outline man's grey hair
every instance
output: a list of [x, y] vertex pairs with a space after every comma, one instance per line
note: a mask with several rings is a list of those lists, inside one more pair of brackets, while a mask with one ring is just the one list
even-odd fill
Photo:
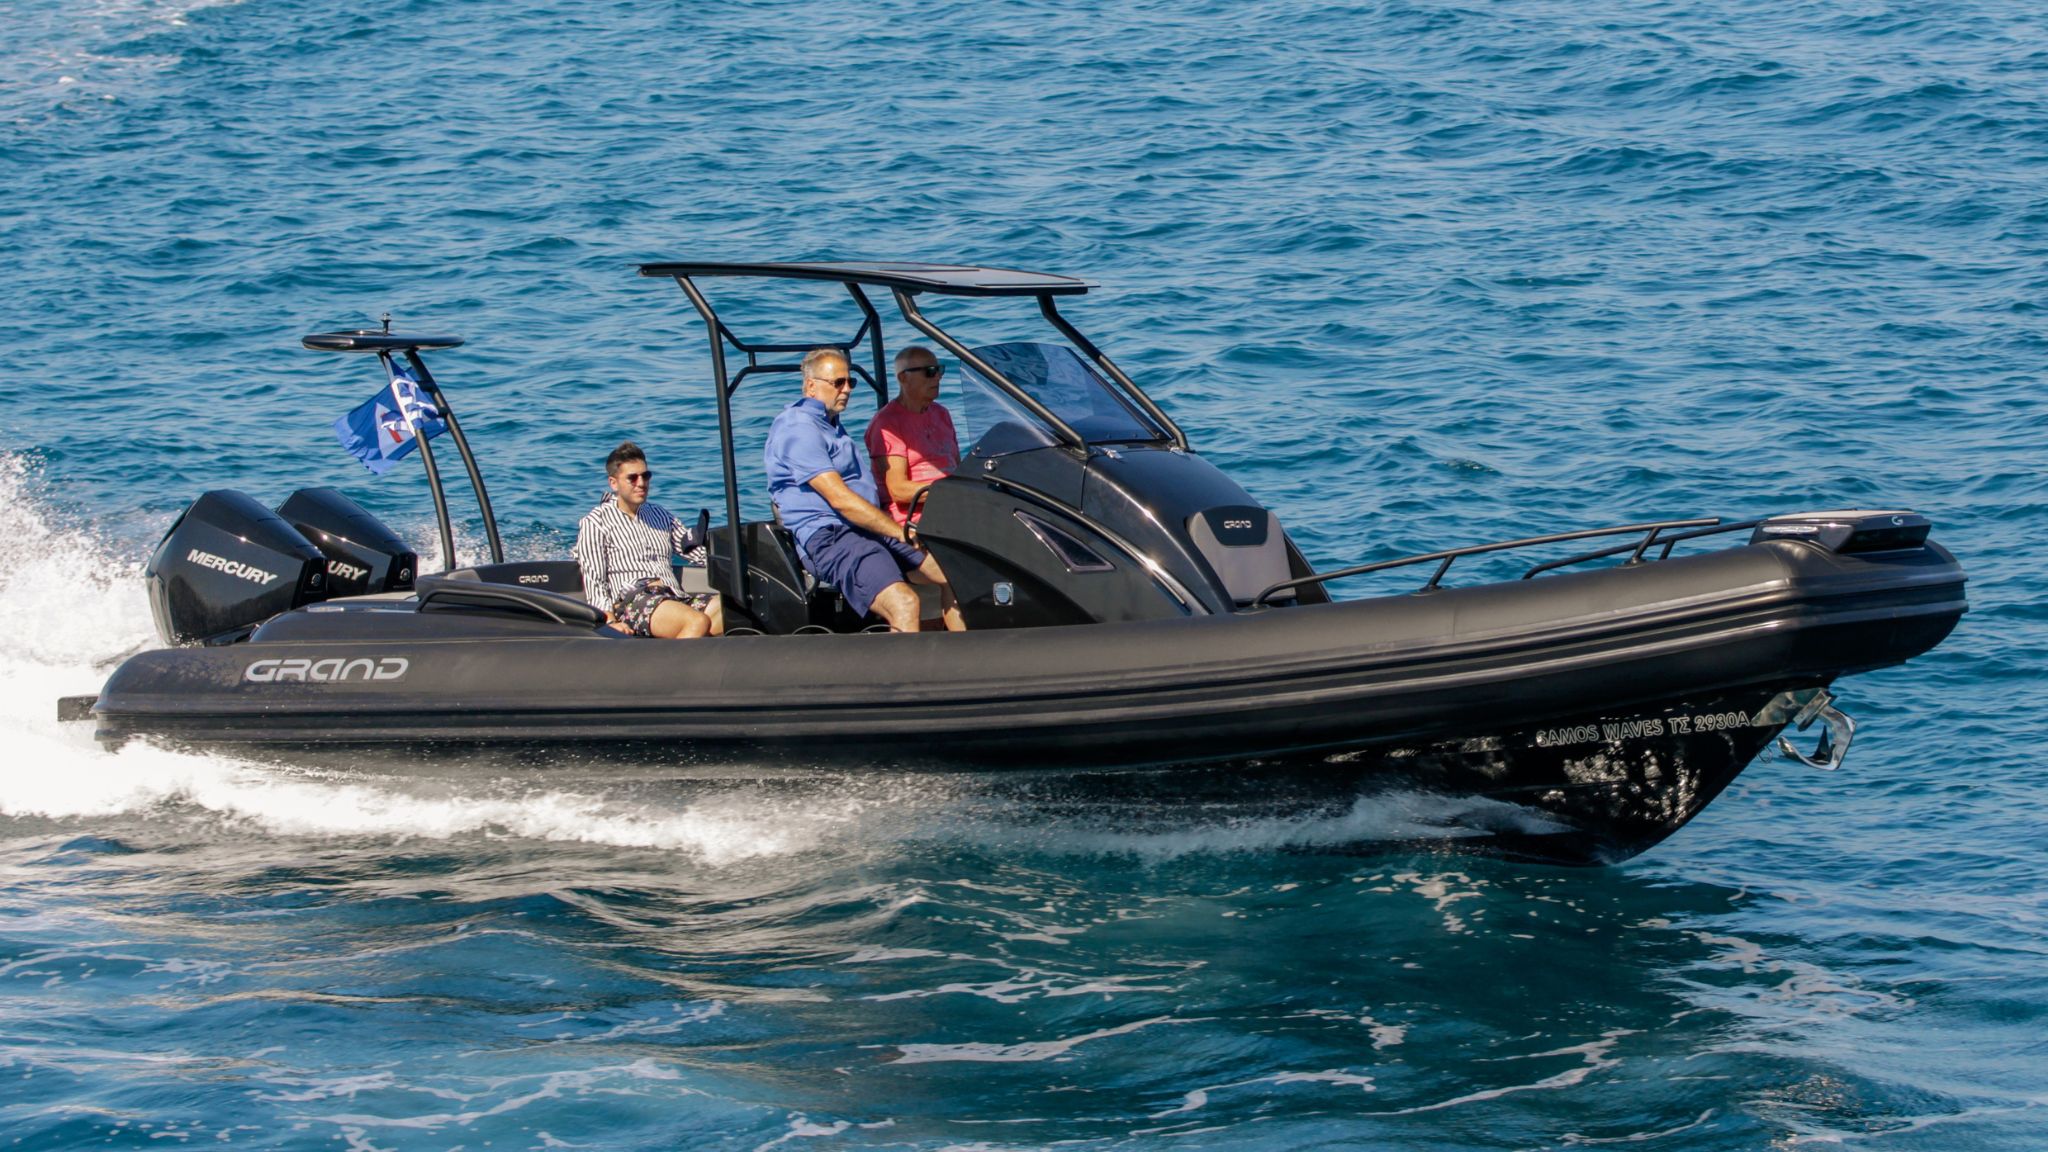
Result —
[[806, 354], [801, 363], [801, 374], [805, 381], [817, 375], [819, 367], [827, 360], [836, 360], [851, 365], [850, 359], [846, 353], [836, 348], [816, 348]]
[[893, 370], [899, 373], [909, 366], [910, 358], [914, 355], [920, 353], [936, 361], [936, 356], [931, 350], [919, 345], [911, 345], [903, 348], [896, 353], [893, 359]]

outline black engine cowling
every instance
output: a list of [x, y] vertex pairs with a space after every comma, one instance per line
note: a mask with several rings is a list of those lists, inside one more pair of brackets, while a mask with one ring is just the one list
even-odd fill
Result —
[[278, 507], [278, 513], [327, 556], [327, 595], [335, 597], [408, 590], [414, 586], [418, 558], [395, 533], [341, 492], [327, 486], [297, 490]]
[[327, 597], [327, 557], [297, 529], [247, 494], [233, 490], [218, 490], [204, 493], [174, 523], [150, 559], [144, 574], [158, 633], [167, 644], [222, 641], [277, 614]]

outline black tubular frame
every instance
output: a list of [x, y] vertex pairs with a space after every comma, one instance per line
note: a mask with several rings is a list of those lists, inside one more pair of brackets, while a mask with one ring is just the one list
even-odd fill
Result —
[[[415, 373], [419, 387], [432, 398], [458, 450], [478, 501], [493, 562], [503, 563], [503, 547], [482, 475], [446, 394], [433, 377], [420, 354], [422, 348], [440, 349], [458, 347], [465, 342], [457, 336], [393, 334], [389, 331], [390, 315], [384, 317], [384, 328], [310, 334], [302, 338], [302, 346], [315, 351], [375, 352], [384, 371], [387, 391], [394, 373], [393, 353], [402, 353]], [[455, 541], [444, 488], [428, 438], [408, 418], [424, 467], [433, 499], [443, 555], [443, 572], [454, 570], [456, 563]]]
[[[1267, 607], [1270, 597], [1288, 589], [1385, 570], [1438, 561], [1437, 569], [1418, 593], [1440, 591], [1440, 582], [1454, 562], [1461, 557], [1589, 538], [1644, 533], [1643, 538], [1637, 542], [1538, 565], [1524, 574], [1526, 580], [1538, 573], [1628, 551], [1633, 552], [1628, 564], [1642, 563], [1645, 552], [1660, 543], [1664, 546], [1659, 558], [1668, 557], [1672, 546], [1681, 540], [1754, 526], [1758, 521], [1724, 525], [1715, 517], [1640, 523], [1560, 533], [1433, 552], [1374, 563], [1362, 564], [1274, 583], [1257, 595], [1251, 604], [1255, 608]], [[1666, 529], [1707, 529], [1668, 537], [1659, 535]]]
[[[455, 442], [478, 500], [493, 563], [504, 563], [504, 553], [492, 506], [478, 466], [445, 393], [440, 389], [416, 348], [410, 347], [403, 350], [407, 360], [417, 373], [419, 385], [435, 399], [442, 418]], [[423, 455], [428, 451], [425, 440], [421, 438], [420, 445]], [[452, 543], [449, 550], [452, 559]]]
[[871, 334], [879, 336], [879, 317], [873, 314], [872, 307], [854, 286], [849, 286], [867, 314], [860, 327], [849, 340], [791, 344], [749, 342], [740, 338], [721, 320], [717, 326], [720, 337], [737, 351], [747, 354], [748, 364], [724, 383], [728, 393], [734, 393], [748, 376], [754, 374], [787, 374], [801, 371], [800, 363], [761, 363], [760, 354], [787, 354], [804, 353], [821, 348], [835, 349], [846, 355], [852, 372], [864, 380], [876, 395], [878, 406], [887, 402], [888, 397], [882, 380], [887, 379], [880, 370], [878, 346], [876, 354], [877, 364], [873, 372], [854, 360], [854, 351], [864, 342], [878, 345], [879, 341], [869, 340]]
[[[721, 590], [752, 614], [752, 603], [747, 591], [746, 571], [747, 567], [739, 502], [739, 492], [733, 446], [733, 425], [730, 401], [731, 393], [724, 357], [724, 328], [708, 301], [687, 276], [678, 275], [673, 278], [705, 321], [712, 359], [721, 440], [723, 447], [721, 462], [733, 556], [730, 572], [733, 587]], [[706, 575], [715, 577], [715, 569]]]
[[1095, 287], [1093, 283], [1066, 276], [1002, 268], [908, 262], [733, 262], [673, 261], [638, 264], [640, 276], [668, 279], [678, 275], [697, 277], [737, 277], [816, 281], [979, 297], [1058, 295], [1080, 295]]
[[[1067, 278], [984, 269], [944, 268], [945, 272], [989, 274], [988, 282], [948, 281], [924, 277], [920, 270], [942, 266], [855, 265], [697, 264], [641, 264], [641, 275], [673, 279], [703, 320], [710, 349], [722, 448], [722, 475], [733, 556], [726, 586], [716, 588], [753, 614], [747, 583], [731, 398], [748, 376], [800, 372], [800, 364], [764, 362], [761, 356], [799, 354], [818, 348], [833, 348], [847, 356], [850, 369], [872, 387], [879, 406], [888, 403], [886, 354], [881, 317], [863, 286], [887, 288], [906, 322], [968, 366], [1050, 428], [1068, 449], [1087, 452], [1087, 440], [1073, 427], [926, 317], [914, 298], [923, 293], [970, 296], [1033, 296], [1045, 318], [1099, 367], [1134, 402], [1171, 437], [1175, 450], [1188, 450], [1185, 432], [1095, 345], [1058, 312], [1053, 296], [1084, 294], [1091, 285]], [[702, 276], [752, 277], [840, 283], [861, 310], [863, 320], [851, 339], [790, 344], [745, 341], [720, 318], [694, 278]], [[748, 360], [736, 374], [728, 370], [727, 346]], [[871, 353], [871, 371], [856, 362], [856, 353], [866, 343]]]
[[922, 314], [910, 293], [899, 288], [891, 290], [894, 300], [907, 321], [925, 335], [941, 345], [1053, 429], [1066, 444], [1076, 449], [1086, 451], [1086, 441], [1077, 431], [1040, 402], [1001, 374]]
[[1038, 301], [1042, 315], [1124, 389], [1154, 421], [1169, 433], [1177, 449], [1189, 451], [1189, 442], [1183, 430], [1145, 393], [1091, 341], [1060, 314], [1051, 295], [1040, 295]]
[[[429, 442], [429, 438], [421, 434], [419, 428], [403, 410], [402, 404], [400, 414], [405, 417], [421, 456], [432, 494], [443, 553], [442, 571], [452, 571], [455, 566], [455, 551], [454, 538], [444, 490]], [[392, 387], [394, 371], [390, 350], [378, 349], [377, 354], [386, 377], [385, 387], [387, 391]]]
[[[875, 394], [878, 408], [888, 401], [884, 381], [884, 351], [879, 314], [857, 283], [843, 283], [863, 314], [862, 323], [849, 340], [789, 344], [753, 342], [742, 339], [718, 317], [712, 304], [687, 274], [678, 272], [671, 276], [704, 320], [712, 355], [713, 375], [717, 396], [726, 508], [732, 538], [733, 560], [729, 575], [731, 587], [717, 589], [743, 606], [751, 617], [753, 604], [746, 592], [746, 549], [739, 528], [742, 522], [730, 399], [748, 375], [801, 372], [801, 364], [761, 362], [762, 355], [807, 353], [818, 348], [833, 348], [846, 355], [850, 370], [864, 379]], [[747, 364], [736, 374], [729, 375], [724, 351], [727, 344], [747, 357]], [[872, 354], [872, 372], [855, 361], [855, 352], [865, 341]]]

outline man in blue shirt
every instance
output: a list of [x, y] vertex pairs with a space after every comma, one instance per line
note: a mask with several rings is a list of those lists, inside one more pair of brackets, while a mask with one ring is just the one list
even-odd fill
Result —
[[949, 586], [934, 557], [910, 544], [906, 528], [877, 506], [874, 480], [866, 475], [864, 448], [841, 427], [840, 418], [850, 398], [853, 383], [848, 357], [837, 349], [814, 349], [802, 360], [803, 398], [777, 416], [768, 435], [764, 456], [771, 497], [785, 527], [795, 536], [806, 567], [821, 580], [834, 585], [858, 615], [874, 611], [895, 631], [919, 631], [920, 604], [907, 580], [939, 587], [945, 627], [956, 632], [966, 628]]

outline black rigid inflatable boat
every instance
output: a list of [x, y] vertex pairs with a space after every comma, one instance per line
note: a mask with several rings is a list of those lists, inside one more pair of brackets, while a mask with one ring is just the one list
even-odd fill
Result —
[[[115, 671], [90, 711], [105, 741], [147, 735], [206, 745], [531, 744], [735, 751], [804, 765], [1012, 767], [1110, 773], [1207, 762], [1206, 779], [1257, 781], [1274, 767], [1337, 788], [1388, 786], [1510, 803], [1543, 814], [1545, 834], [1497, 839], [1490, 848], [1569, 861], [1610, 861], [1636, 854], [1686, 823], [1784, 730], [1821, 728], [1814, 751], [1782, 750], [1812, 765], [1838, 766], [1855, 727], [1831, 702], [1837, 678], [1907, 660], [1941, 642], [1966, 609], [1963, 570], [1911, 511], [1810, 512], [1732, 524], [1702, 518], [1565, 532], [1313, 572], [1272, 514], [1195, 452], [1169, 416], [1057, 310], [1056, 301], [1091, 286], [1062, 276], [932, 264], [672, 264], [640, 268], [680, 285], [707, 325], [724, 449], [725, 522], [711, 530], [709, 568], [682, 573], [722, 593], [734, 636], [675, 644], [621, 638], [582, 599], [573, 561], [505, 562], [475, 459], [420, 354], [460, 340], [372, 331], [310, 335], [308, 347], [405, 357], [443, 412], [482, 507], [493, 562], [427, 576], [398, 537], [333, 489], [302, 490], [274, 512], [239, 492], [208, 492], [170, 530], [148, 567], [153, 607], [169, 648], [137, 654]], [[920, 536], [952, 580], [971, 631], [878, 635], [803, 572], [786, 532], [743, 515], [731, 396], [747, 379], [789, 372], [808, 347], [840, 347], [882, 402], [887, 352], [871, 291], [888, 291], [905, 322], [963, 367], [964, 384], [946, 397], [967, 448], [960, 469], [925, 493]], [[840, 285], [860, 315], [849, 340], [748, 342], [719, 317], [697, 281], [761, 276]], [[968, 347], [923, 314], [921, 297], [1028, 297], [1065, 341]], [[1444, 582], [1460, 558], [1544, 550], [1520, 578], [1462, 587]], [[1410, 567], [1428, 578], [1416, 592], [1335, 602], [1327, 586], [1340, 579]], [[437, 469], [421, 441], [447, 557], [455, 552]]]

